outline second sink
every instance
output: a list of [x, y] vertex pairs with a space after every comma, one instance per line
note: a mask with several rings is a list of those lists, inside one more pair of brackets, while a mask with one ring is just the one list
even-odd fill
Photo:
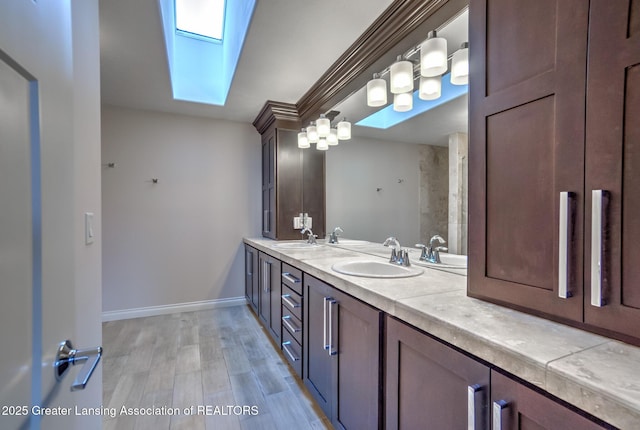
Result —
[[332, 265], [332, 270], [343, 274], [362, 277], [381, 278], [401, 278], [417, 276], [423, 273], [423, 269], [415, 267], [407, 267], [395, 265], [385, 262], [373, 260], [358, 260], [338, 263]]

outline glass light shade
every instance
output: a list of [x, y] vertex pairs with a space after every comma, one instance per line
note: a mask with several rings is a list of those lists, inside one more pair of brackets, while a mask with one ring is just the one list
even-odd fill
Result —
[[339, 144], [337, 132], [337, 128], [330, 128], [330, 133], [327, 137], [327, 142], [329, 146], [335, 146]]
[[380, 78], [374, 75], [374, 79], [370, 80], [367, 84], [367, 105], [371, 107], [377, 107], [385, 105], [387, 102], [387, 87], [386, 80]]
[[463, 43], [460, 49], [454, 53], [452, 58], [451, 79], [451, 83], [455, 85], [464, 85], [468, 84], [469, 80], [469, 60], [468, 43]]
[[433, 100], [438, 99], [441, 95], [442, 79], [440, 75], [435, 77], [420, 77], [419, 91], [418, 95], [420, 99], [425, 100]]
[[319, 138], [319, 139], [316, 145], [316, 149], [319, 150], [324, 150], [324, 151], [328, 150], [328, 143], [326, 138]]
[[310, 146], [309, 139], [308, 141], [306, 130], [303, 128], [301, 132], [298, 133], [298, 147], [301, 148], [309, 148]]
[[393, 107], [394, 111], [400, 112], [404, 112], [409, 111], [413, 108], [413, 96], [412, 92], [406, 92], [408, 93], [396, 94], [394, 96], [394, 100]]
[[413, 65], [410, 61], [400, 60], [390, 66], [390, 91], [394, 94], [405, 93], [413, 90]]
[[351, 123], [349, 122], [345, 120], [341, 121], [337, 124], [337, 136], [339, 140], [347, 140], [351, 139]]
[[314, 122], [311, 122], [311, 123], [307, 128], [306, 130], [309, 143], [317, 143], [319, 138], [318, 134], [317, 129]]
[[431, 32], [429, 36], [433, 36], [423, 42], [420, 47], [420, 53], [421, 67], [420, 65], [421, 76], [428, 77], [439, 76], [446, 72], [447, 68], [447, 40], [444, 38], [436, 37], [435, 32]]
[[321, 138], [325, 138], [329, 135], [330, 129], [330, 119], [326, 118], [324, 114], [322, 114], [318, 120], [316, 122], [317, 132], [319, 137]]

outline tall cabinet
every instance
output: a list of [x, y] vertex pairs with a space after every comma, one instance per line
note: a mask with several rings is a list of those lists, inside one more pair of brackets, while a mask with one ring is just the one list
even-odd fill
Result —
[[261, 135], [262, 157], [262, 236], [274, 239], [301, 239], [300, 228], [294, 228], [294, 218], [303, 213], [312, 218], [312, 231], [320, 237], [325, 237], [325, 157], [323, 152], [312, 149], [300, 149], [297, 145], [297, 134], [299, 130], [299, 119], [295, 105], [268, 101], [253, 124]]
[[640, 240], [640, 197], [636, 190], [640, 184], [640, 122], [634, 120], [640, 113], [640, 0], [545, 0], [541, 1], [471, 0], [470, 5], [471, 75], [470, 96], [469, 213], [469, 295], [505, 304], [639, 343], [633, 328], [640, 326], [640, 268], [631, 262], [640, 260], [640, 251], [633, 245]]

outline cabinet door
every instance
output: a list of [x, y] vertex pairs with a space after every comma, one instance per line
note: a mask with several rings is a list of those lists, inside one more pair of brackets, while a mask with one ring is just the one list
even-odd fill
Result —
[[[469, 188], [469, 264], [468, 293], [472, 296], [509, 304], [576, 321], [582, 321], [582, 243], [584, 170], [584, 139], [585, 73], [589, 0], [543, 0], [537, 1], [477, 0], [470, 2], [470, 107]], [[570, 192], [575, 194], [566, 211], [561, 213], [560, 192]], [[569, 298], [559, 298], [560, 277], [566, 281]], [[560, 218], [567, 218], [567, 234], [559, 239]], [[566, 272], [558, 266], [566, 261]]]
[[536, 430], [555, 429], [560, 430], [569, 429], [592, 430], [605, 428], [543, 395], [497, 372], [491, 371], [491, 398], [492, 430]]
[[[591, 0], [587, 103], [586, 168], [585, 289], [585, 322], [638, 338], [640, 323], [640, 224], [640, 97], [640, 0], [611, 1], [603, 0]], [[597, 202], [592, 199], [592, 190], [605, 190], [609, 192], [608, 205], [599, 215], [601, 228], [597, 228], [599, 216], [593, 216], [592, 205]]]
[[262, 236], [276, 239], [276, 234], [275, 218], [276, 214], [276, 190], [275, 186], [276, 162], [276, 139], [274, 131], [264, 135], [262, 141], [262, 208], [263, 212], [262, 223]]
[[489, 418], [488, 409], [490, 369], [489, 368], [393, 318], [387, 316], [386, 371], [386, 430], [401, 429], [431, 428], [444, 429], [488, 429]]
[[381, 312], [333, 288], [328, 303], [328, 318], [331, 322], [328, 328], [329, 336], [328, 342], [333, 368], [332, 422], [337, 429], [357, 430], [382, 428], [382, 418], [379, 403], [382, 394], [381, 363]]
[[328, 349], [328, 301], [331, 297], [331, 290], [329, 286], [315, 278], [304, 274], [303, 278], [304, 288], [304, 309], [303, 313], [304, 319], [303, 372], [305, 385], [317, 403], [329, 418], [331, 416], [332, 365]]
[[259, 277], [260, 275], [258, 267], [258, 251], [251, 247], [245, 245], [245, 295], [249, 303], [256, 313], [258, 312], [259, 286]]
[[280, 261], [260, 251], [259, 256], [260, 277], [259, 300], [259, 316], [271, 336], [278, 342], [281, 337], [281, 285], [280, 281], [281, 273]]

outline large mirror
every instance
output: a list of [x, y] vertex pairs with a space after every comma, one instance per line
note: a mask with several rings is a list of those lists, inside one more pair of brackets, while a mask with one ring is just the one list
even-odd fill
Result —
[[[326, 154], [326, 227], [329, 232], [338, 225], [344, 230], [343, 237], [379, 242], [390, 236], [396, 236], [403, 245], [410, 246], [417, 242], [427, 243], [432, 236], [438, 234], [447, 240], [450, 253], [467, 254], [467, 153], [468, 107], [467, 86], [456, 86], [453, 96], [447, 92], [450, 88], [449, 75], [444, 75], [441, 99], [424, 102], [415, 95], [413, 110], [402, 114], [393, 113], [393, 96], [388, 92], [388, 102], [385, 106], [374, 108], [367, 106], [366, 87], [360, 87], [330, 110], [339, 113], [334, 122], [345, 116], [352, 124], [352, 138], [331, 147]], [[446, 38], [449, 56], [459, 49], [462, 43], [468, 41], [468, 14], [466, 9], [457, 13], [435, 29], [438, 37]], [[385, 109], [389, 115], [382, 119], [380, 111]], [[395, 125], [389, 126], [389, 121], [402, 120]], [[419, 60], [419, 53], [411, 59]], [[449, 60], [448, 74], [452, 68]], [[414, 83], [417, 90], [419, 78]]]

